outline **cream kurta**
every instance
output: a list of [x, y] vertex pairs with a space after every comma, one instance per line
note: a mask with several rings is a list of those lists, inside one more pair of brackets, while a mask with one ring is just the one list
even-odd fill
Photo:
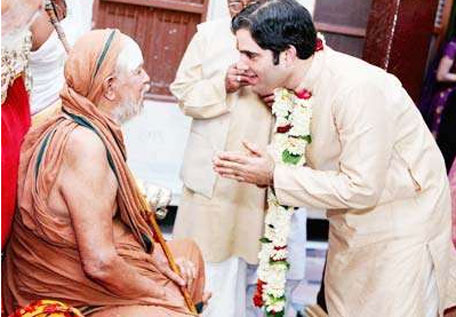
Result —
[[193, 117], [192, 127], [187, 145], [181, 176], [185, 186], [178, 211], [173, 233], [175, 237], [189, 237], [195, 240], [202, 251], [206, 262], [221, 262], [232, 256], [240, 256], [250, 263], [257, 263], [257, 257], [260, 247], [259, 239], [263, 230], [263, 220], [265, 208], [265, 190], [256, 187], [217, 177], [213, 171], [211, 161], [217, 151], [227, 150], [232, 151], [245, 151], [242, 145], [243, 139], [266, 147], [269, 142], [271, 126], [271, 112], [249, 88], [244, 88], [233, 94], [225, 94], [225, 77], [228, 67], [239, 60], [239, 54], [236, 49], [236, 40], [230, 29], [230, 20], [226, 19], [205, 23], [198, 26], [198, 31], [189, 46], [180, 65], [175, 81], [171, 86], [171, 90], [178, 99], [180, 106], [186, 115]]
[[[395, 77], [358, 59], [334, 51], [327, 47], [316, 54], [302, 86], [312, 91], [314, 103], [311, 129], [312, 141], [308, 154], [309, 167], [293, 168], [278, 166], [274, 174], [275, 189], [281, 205], [310, 206], [327, 209], [330, 224], [329, 247], [326, 277], [326, 297], [330, 316], [425, 316], [433, 300], [441, 313], [450, 303], [456, 304], [455, 264], [451, 238], [450, 196], [443, 159], [430, 133], [413, 102]], [[437, 281], [438, 291], [433, 299], [428, 290], [432, 285], [432, 280]]]

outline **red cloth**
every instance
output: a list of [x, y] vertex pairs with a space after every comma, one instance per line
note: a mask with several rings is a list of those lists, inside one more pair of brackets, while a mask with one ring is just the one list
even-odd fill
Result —
[[23, 139], [31, 124], [29, 97], [24, 84], [23, 75], [14, 81], [13, 85], [9, 87], [6, 100], [1, 106], [1, 143], [1, 221], [1, 232], [2, 248], [4, 247], [9, 236], [13, 217], [16, 206], [17, 183], [19, 159], [20, 149]]

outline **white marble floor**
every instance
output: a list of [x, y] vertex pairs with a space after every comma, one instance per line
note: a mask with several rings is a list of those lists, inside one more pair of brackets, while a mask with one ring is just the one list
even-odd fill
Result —
[[327, 243], [325, 242], [307, 241], [306, 250], [306, 278], [300, 282], [291, 295], [292, 309], [287, 312], [287, 317], [296, 317], [296, 310], [301, 310], [306, 305], [312, 304], [316, 303], [316, 296], [320, 287], [320, 286], [327, 248]]

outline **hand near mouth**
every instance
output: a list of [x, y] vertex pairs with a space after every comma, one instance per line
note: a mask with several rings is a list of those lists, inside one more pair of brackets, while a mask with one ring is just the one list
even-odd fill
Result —
[[227, 93], [234, 93], [242, 87], [246, 86], [253, 85], [257, 82], [257, 76], [252, 72], [248, 70], [240, 68], [235, 63], [228, 68], [225, 79], [225, 87]]

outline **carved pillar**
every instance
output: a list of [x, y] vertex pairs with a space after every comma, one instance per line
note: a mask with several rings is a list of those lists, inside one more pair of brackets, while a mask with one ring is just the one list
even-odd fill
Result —
[[430, 42], [434, 28], [434, 23], [438, 0], [373, 0], [372, 8], [369, 18], [363, 55], [363, 59], [372, 64], [376, 65], [397, 76], [414, 101], [418, 102], [423, 81]]

